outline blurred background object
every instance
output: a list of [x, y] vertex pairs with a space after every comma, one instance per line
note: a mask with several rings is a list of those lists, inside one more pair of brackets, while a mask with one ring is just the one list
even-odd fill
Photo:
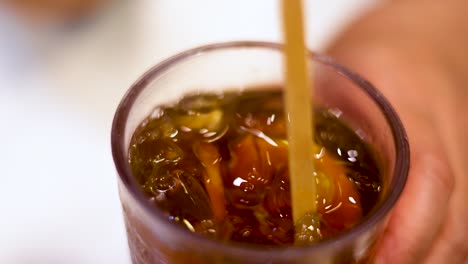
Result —
[[51, 21], [67, 21], [80, 18], [89, 15], [105, 4], [109, 0], [4, 0], [4, 7], [8, 9], [16, 15], [32, 23]]
[[[264, 0], [221, 1], [217, 0], [182, 1], [164, 0], [3, 0], [0, 4], [0, 136], [3, 145], [0, 154], [0, 263], [17, 264], [129, 263], [126, 238], [117, 191], [116, 175], [110, 151], [110, 131], [113, 115], [119, 101], [130, 85], [150, 67], [182, 50], [209, 43], [236, 40], [280, 41], [280, 31], [278, 1]], [[307, 1], [308, 41], [310, 48], [320, 50], [341, 27], [366, 9], [376, 4], [376, 0], [331, 0], [327, 1]]]

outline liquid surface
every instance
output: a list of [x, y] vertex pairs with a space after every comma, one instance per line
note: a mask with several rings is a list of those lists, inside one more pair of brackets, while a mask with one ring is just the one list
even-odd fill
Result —
[[322, 241], [351, 228], [362, 220], [372, 209], [378, 201], [381, 183], [379, 170], [369, 147], [350, 129], [337, 118], [330, 109], [317, 109], [314, 114], [315, 148], [310, 150], [314, 155], [317, 190], [316, 204], [318, 215], [305, 216], [295, 231], [291, 211], [291, 197], [288, 170], [288, 145], [282, 92], [273, 86], [271, 89], [233, 93], [197, 95], [184, 97], [178, 104], [158, 107], [135, 131], [129, 148], [129, 161], [135, 178], [150, 202], [167, 213], [167, 219], [192, 231], [217, 239], [268, 245], [293, 244], [294, 240], [306, 243]]

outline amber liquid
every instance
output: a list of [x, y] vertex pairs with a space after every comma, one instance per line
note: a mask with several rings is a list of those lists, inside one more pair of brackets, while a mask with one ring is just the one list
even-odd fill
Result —
[[[295, 234], [291, 211], [291, 200], [288, 170], [288, 145], [282, 91], [276, 87], [270, 88], [251, 91], [187, 96], [173, 104], [158, 107], [135, 131], [129, 148], [129, 161], [135, 178], [142, 190], [156, 209], [166, 212], [168, 220], [185, 228], [190, 232], [195, 232], [214, 239], [269, 245], [293, 245]], [[320, 216], [314, 230], [305, 229], [301, 235], [305, 240], [313, 243], [328, 239], [355, 226], [371, 211], [378, 201], [381, 187], [381, 177], [374, 153], [367, 144], [329, 109], [314, 109], [315, 149], [311, 149], [315, 158], [315, 174], [317, 185], [317, 209]]]

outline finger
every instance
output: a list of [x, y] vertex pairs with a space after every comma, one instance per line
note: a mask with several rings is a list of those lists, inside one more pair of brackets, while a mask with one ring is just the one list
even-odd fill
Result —
[[[467, 240], [468, 232], [467, 233], [468, 227], [466, 223], [466, 211], [463, 212], [453, 207], [452, 211], [453, 213], [449, 215], [446, 225], [445, 225], [441, 235], [436, 241], [429, 252], [429, 255], [424, 263], [431, 264], [447, 263], [456, 264], [462, 264], [468, 261], [468, 244]], [[468, 199], [465, 198], [465, 204]]]
[[[375, 52], [368, 55], [357, 52], [348, 52], [344, 45], [330, 51], [333, 56], [338, 57], [339, 61], [356, 68], [361, 74], [367, 78], [383, 92], [394, 106], [402, 119], [410, 140], [411, 158], [411, 166], [406, 187], [390, 218], [387, 228], [379, 244], [376, 256], [376, 263], [421, 263], [424, 256], [428, 254], [433, 242], [441, 233], [443, 224], [448, 214], [448, 206], [453, 187], [453, 175], [444, 151], [443, 144], [437, 140], [439, 137], [433, 124], [432, 115], [425, 109], [418, 109], [412, 100], [421, 96], [408, 94], [414, 91], [411, 81], [412, 75], [405, 71], [408, 66], [399, 64], [399, 59], [395, 56], [390, 56], [384, 51]], [[393, 69], [394, 73], [389, 78], [388, 69]], [[405, 72], [400, 74], [400, 70]]]
[[[444, 123], [441, 129], [441, 133], [448, 135], [458, 135], [458, 137], [445, 137], [444, 145], [446, 146], [453, 165], [456, 181], [454, 192], [451, 198], [448, 218], [441, 235], [434, 244], [425, 263], [431, 264], [446, 263], [452, 263], [457, 264], [468, 263], [468, 173], [468, 165], [465, 160], [468, 155], [462, 153], [468, 148], [461, 146], [464, 137], [462, 134], [464, 124], [462, 124], [456, 120], [451, 120], [452, 122]], [[439, 117], [444, 120], [456, 118], [456, 107], [451, 116]]]
[[[434, 242], [442, 233], [450, 212], [449, 206], [454, 188], [454, 176], [453, 169], [449, 163], [446, 149], [435, 124], [433, 112], [426, 110], [423, 116], [417, 106], [417, 102], [409, 101], [402, 103], [401, 91], [410, 90], [406, 82], [395, 79], [390, 81], [386, 78], [382, 83], [381, 79], [374, 79], [389, 96], [389, 100], [396, 106], [400, 116], [408, 133], [411, 153], [411, 166], [406, 187], [392, 214], [385, 232], [378, 248], [376, 259], [376, 263], [420, 263], [429, 254]], [[391, 87], [399, 87], [400, 94], [391, 91]], [[404, 79], [412, 77], [405, 76]], [[452, 263], [450, 262], [438, 262], [442, 263]]]
[[[449, 213], [448, 207], [453, 188], [454, 177], [445, 152], [444, 144], [438, 140], [440, 136], [431, 124], [434, 124], [434, 110], [426, 106], [435, 104], [442, 99], [436, 95], [425, 92], [424, 88], [435, 86], [444, 87], [445, 83], [437, 78], [435, 74], [421, 70], [414, 72], [415, 66], [406, 58], [414, 58], [416, 54], [406, 54], [386, 43], [382, 43], [382, 39], [372, 38], [367, 27], [373, 27], [367, 23], [362, 24], [358, 23], [344, 34], [327, 51], [341, 63], [360, 73], [384, 93], [396, 109], [402, 119], [410, 139], [411, 159], [410, 173], [406, 187], [390, 218], [387, 228], [379, 245], [376, 256], [376, 263], [420, 263], [425, 255], [429, 254], [434, 242], [442, 233], [444, 223]], [[423, 62], [427, 59], [417, 55], [419, 62]], [[437, 263], [451, 263], [443, 261]]]
[[[432, 153], [428, 154], [415, 153], [412, 157], [412, 165], [406, 188], [403, 193], [392, 214], [387, 227], [379, 244], [376, 256], [376, 263], [420, 263], [424, 255], [428, 253], [432, 243], [440, 232], [443, 223], [446, 217], [448, 209], [447, 207], [453, 187], [453, 183], [449, 180], [444, 180], [444, 176], [451, 172], [445, 162]], [[451, 179], [451, 177], [446, 177], [446, 179]]]
[[[468, 169], [468, 164], [465, 163], [463, 157], [467, 157], [460, 153], [462, 148], [457, 148], [447, 148], [452, 150], [450, 155], [456, 176], [456, 183], [453, 195], [451, 199], [448, 218], [441, 235], [437, 240], [433, 246], [426, 261], [427, 264], [448, 263], [452, 263], [457, 264], [468, 263], [468, 184], [468, 177], [467, 173]], [[455, 142], [445, 142], [447, 146], [460, 146]]]

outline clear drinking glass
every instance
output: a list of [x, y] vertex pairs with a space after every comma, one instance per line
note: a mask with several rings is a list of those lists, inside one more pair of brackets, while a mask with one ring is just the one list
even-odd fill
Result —
[[365, 262], [372, 258], [372, 248], [385, 226], [389, 213], [400, 195], [405, 184], [409, 167], [409, 149], [404, 129], [396, 113], [387, 101], [371, 84], [352, 72], [337, 64], [328, 57], [310, 54], [313, 63], [315, 104], [332, 109], [343, 120], [354, 129], [363, 140], [372, 145], [377, 152], [380, 159], [383, 176], [383, 188], [381, 197], [375, 209], [359, 224], [350, 230], [329, 240], [311, 246], [285, 246], [272, 249], [264, 246], [218, 241], [190, 232], [168, 220], [163, 212], [154, 207], [142, 193], [132, 174], [128, 161], [128, 148], [134, 130], [152, 111], [158, 105], [177, 101], [183, 94], [248, 88], [283, 83], [283, 57], [281, 44], [258, 42], [231, 42], [204, 46], [183, 52], [161, 63], [148, 71], [131, 87], [121, 102], [115, 114], [112, 130], [112, 149], [115, 165], [119, 176], [118, 183], [132, 260], [134, 264], [160, 263], [350, 263]]

